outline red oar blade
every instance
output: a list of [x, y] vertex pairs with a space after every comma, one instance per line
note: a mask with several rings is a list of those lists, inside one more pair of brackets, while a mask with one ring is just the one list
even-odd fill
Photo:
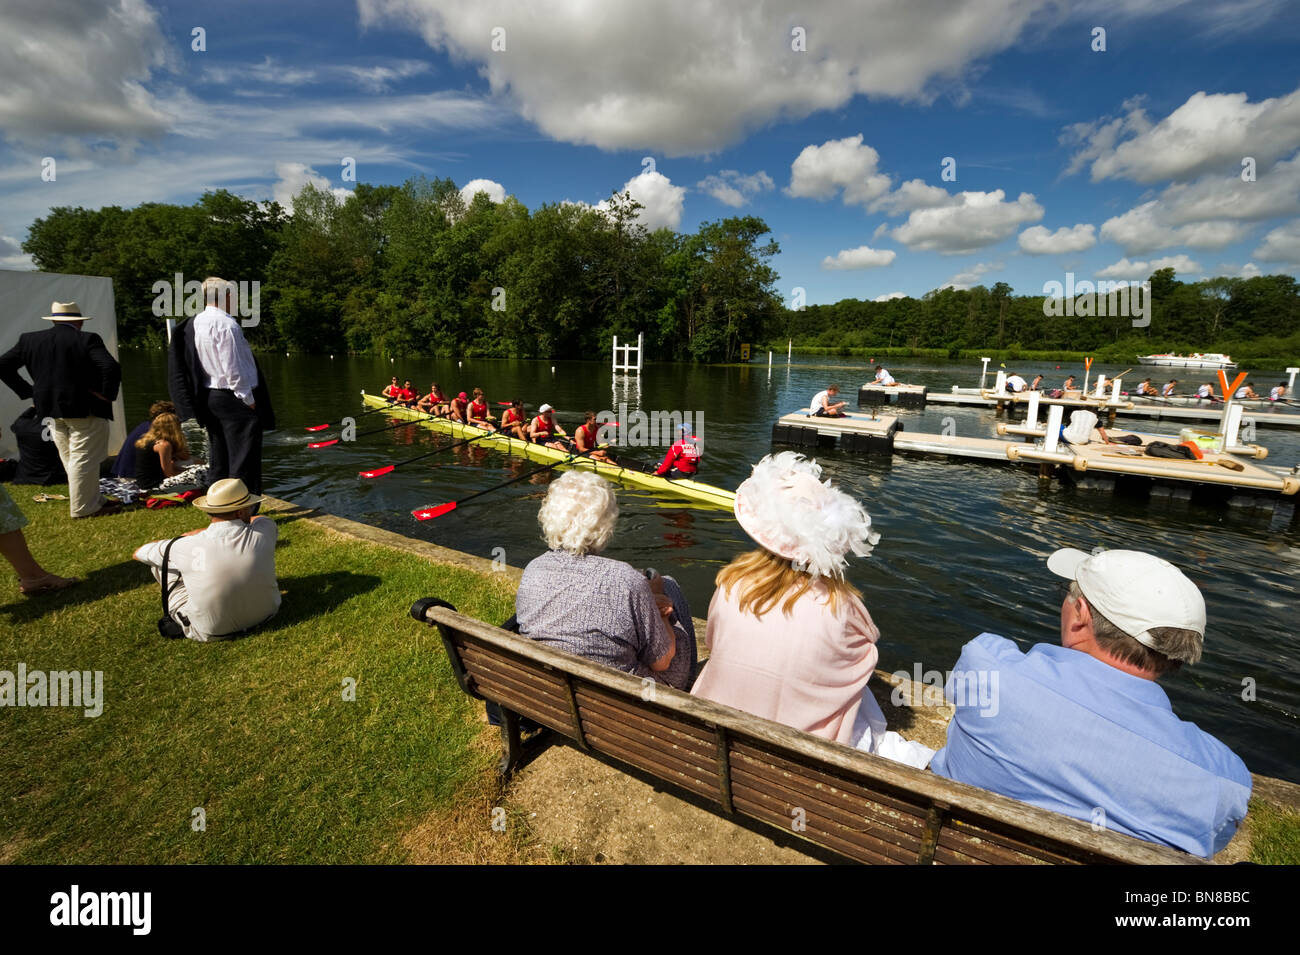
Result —
[[375, 469], [359, 472], [359, 476], [365, 478], [375, 478], [389, 473], [395, 469], [395, 465], [389, 465]]
[[333, 439], [326, 441], [309, 443], [307, 447], [311, 449], [316, 449], [333, 445], [339, 443], [339, 439]]
[[453, 501], [435, 507], [413, 510], [412, 514], [418, 521], [426, 521], [434, 519], [457, 508], [457, 503]]
[[305, 430], [309, 432], [317, 432], [328, 429], [331, 426], [327, 423], [306, 427]]

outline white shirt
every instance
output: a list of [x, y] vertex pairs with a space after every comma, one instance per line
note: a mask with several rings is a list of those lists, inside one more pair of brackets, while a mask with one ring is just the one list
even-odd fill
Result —
[[1242, 386], [1235, 393], [1234, 397], [1238, 399], [1243, 399], [1247, 397], [1248, 390], [1247, 386]]
[[891, 374], [886, 369], [882, 368], [877, 372], [875, 380], [877, 384], [886, 385], [886, 386], [895, 384], [895, 380]]
[[1168, 396], [1173, 394], [1174, 388], [1174, 383], [1168, 383], [1162, 387], [1162, 396]]
[[258, 375], [251, 351], [244, 337], [239, 323], [221, 309], [210, 305], [195, 317], [193, 334], [196, 351], [203, 367], [209, 376], [208, 389], [228, 389], [246, 404], [253, 406], [252, 390], [258, 385]]
[[[169, 575], [179, 573], [188, 592], [188, 601], [184, 609], [194, 631], [210, 638], [234, 633], [260, 623], [278, 611], [281, 601], [275, 569], [275, 549], [279, 527], [268, 517], [257, 517], [247, 524], [238, 520], [215, 522], [198, 535], [180, 538], [172, 547], [169, 558]], [[163, 551], [167, 541], [148, 542], [135, 552], [134, 558], [150, 566], [161, 568]]]
[[1005, 380], [1007, 388], [1011, 391], [1016, 392], [1024, 391], [1027, 387], [1027, 383], [1025, 379], [1018, 375], [1010, 375]]
[[1281, 385], [1273, 387], [1270, 391], [1270, 398], [1275, 401], [1281, 399], [1285, 393], [1285, 386]]
[[1212, 387], [1208, 384], [1203, 384], [1198, 387], [1198, 397], [1210, 397], [1212, 394]]
[[830, 399], [829, 390], [823, 390], [815, 395], [810, 406], [810, 410], [814, 413], [819, 410], [825, 410], [827, 405], [831, 404]]

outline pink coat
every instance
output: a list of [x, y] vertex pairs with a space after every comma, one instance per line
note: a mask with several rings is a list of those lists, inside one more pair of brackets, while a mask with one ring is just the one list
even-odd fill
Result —
[[788, 617], [781, 610], [781, 601], [760, 618], [738, 610], [739, 586], [733, 586], [729, 595], [719, 586], [711, 600], [707, 620], [706, 641], [710, 657], [691, 693], [846, 745], [854, 745], [853, 730], [862, 695], [877, 662], [878, 631], [861, 599], [841, 600], [838, 613], [831, 612], [825, 586], [818, 582], [798, 600]]

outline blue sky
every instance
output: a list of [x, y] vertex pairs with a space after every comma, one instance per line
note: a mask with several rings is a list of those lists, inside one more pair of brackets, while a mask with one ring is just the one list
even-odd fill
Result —
[[[1023, 295], [1065, 278], [1143, 279], [1154, 269], [1172, 264], [1182, 278], [1300, 272], [1300, 15], [1282, 0], [1075, 2], [1036, 0], [760, 3], [395, 0], [216, 4], [13, 0], [0, 16], [0, 267], [31, 267], [18, 248], [31, 222], [53, 206], [191, 202], [206, 189], [225, 188], [252, 198], [287, 200], [308, 180], [340, 190], [342, 157], [355, 157], [359, 181], [393, 184], [420, 173], [515, 196], [529, 207], [565, 200], [594, 204], [625, 187], [645, 204], [645, 224], [692, 230], [702, 221], [749, 213], [765, 219], [783, 250], [775, 262], [785, 298], [801, 286], [809, 304], [1005, 281]], [[55, 158], [55, 181], [41, 180], [43, 158]], [[203, 51], [192, 50], [195, 27], [205, 30]], [[941, 178], [944, 158], [952, 158], [955, 180]], [[1253, 178], [1242, 180], [1244, 158], [1253, 159]]]

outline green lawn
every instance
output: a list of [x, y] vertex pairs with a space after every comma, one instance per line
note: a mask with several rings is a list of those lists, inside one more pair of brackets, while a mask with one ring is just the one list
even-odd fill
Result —
[[[138, 543], [178, 534], [207, 522], [195, 509], [141, 510], [75, 524], [64, 502], [35, 504], [31, 496], [45, 488], [9, 487], [32, 522], [24, 532], [37, 559], [54, 572], [86, 578], [67, 592], [24, 598], [6, 564], [0, 597], [0, 670], [101, 670], [104, 675], [104, 712], [95, 719], [71, 708], [0, 708], [0, 861], [31, 863], [101, 863], [394, 862], [409, 857], [401, 838], [415, 826], [484, 790], [494, 757], [476, 704], [458, 690], [435, 630], [410, 620], [408, 608], [418, 596], [439, 595], [466, 612], [498, 623], [511, 613], [514, 590], [510, 582], [344, 538], [293, 517], [279, 517], [278, 577], [285, 597], [279, 615], [249, 638], [213, 644], [166, 640], [157, 635], [158, 593], [148, 569], [129, 558]], [[356, 680], [355, 702], [343, 700], [344, 679]], [[206, 813], [206, 831], [191, 827], [198, 806]]]

